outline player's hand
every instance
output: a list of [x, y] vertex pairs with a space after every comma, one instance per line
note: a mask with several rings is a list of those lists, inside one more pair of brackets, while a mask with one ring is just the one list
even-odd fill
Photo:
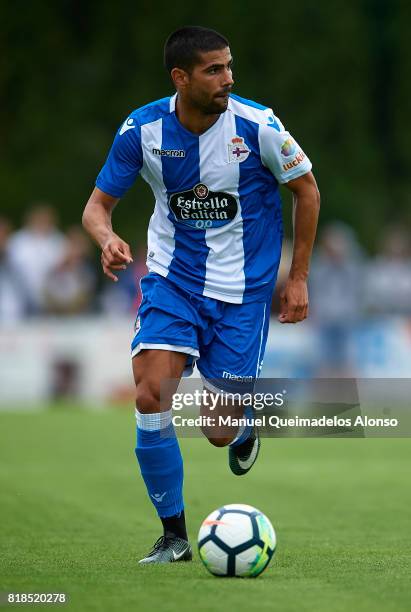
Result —
[[284, 288], [280, 294], [280, 313], [277, 319], [282, 323], [296, 323], [302, 321], [308, 317], [308, 292], [306, 280], [297, 280], [289, 278]]
[[115, 282], [118, 282], [118, 277], [111, 270], [122, 270], [126, 269], [127, 265], [133, 261], [129, 245], [118, 236], [114, 234], [107, 240], [102, 249], [101, 260], [103, 271], [106, 276]]

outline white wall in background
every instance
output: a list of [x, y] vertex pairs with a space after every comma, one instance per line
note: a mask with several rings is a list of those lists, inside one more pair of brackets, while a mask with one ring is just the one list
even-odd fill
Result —
[[[133, 386], [129, 347], [133, 332], [133, 319], [122, 319], [92, 317], [82, 318], [34, 320], [25, 323], [0, 328], [0, 405], [4, 410], [15, 405], [25, 406], [49, 401], [56, 374], [56, 362], [66, 361], [76, 364], [78, 372], [77, 385], [78, 396], [82, 401], [100, 405], [126, 394]], [[408, 320], [398, 319], [366, 321], [353, 332], [353, 349], [356, 361], [358, 377], [411, 377], [411, 325]], [[319, 339], [312, 326], [308, 322], [295, 326], [281, 325], [273, 319], [270, 330], [262, 375], [266, 377], [302, 377], [315, 375], [315, 368], [318, 361]]]

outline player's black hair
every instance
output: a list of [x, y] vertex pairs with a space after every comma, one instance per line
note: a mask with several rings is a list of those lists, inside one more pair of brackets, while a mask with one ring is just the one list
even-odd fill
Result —
[[195, 65], [199, 60], [199, 53], [201, 53], [223, 49], [229, 46], [229, 42], [225, 37], [214, 30], [198, 26], [187, 26], [173, 32], [167, 39], [164, 48], [164, 66], [170, 74], [173, 68], [177, 67], [190, 72]]

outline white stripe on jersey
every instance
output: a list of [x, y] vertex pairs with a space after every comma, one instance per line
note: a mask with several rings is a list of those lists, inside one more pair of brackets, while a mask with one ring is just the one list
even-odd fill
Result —
[[[241, 207], [238, 189], [239, 183], [239, 163], [228, 163], [228, 145], [236, 133], [235, 116], [230, 112], [225, 112], [213, 127], [199, 137], [200, 180], [207, 185], [212, 185], [213, 191], [223, 191], [236, 197], [238, 204], [238, 211], [234, 220], [228, 225], [217, 228], [211, 228], [206, 230], [205, 240], [209, 250], [206, 262], [205, 284], [203, 292], [204, 296], [221, 299], [222, 295], [226, 295], [232, 303], [242, 303], [242, 297], [245, 286], [243, 236], [243, 222], [241, 214]], [[212, 289], [220, 286], [218, 293]]]
[[250, 106], [231, 97], [230, 96], [228, 108], [235, 114], [243, 118], [254, 122], [260, 124], [265, 124], [265, 125], [269, 123], [269, 117], [274, 117], [273, 112], [270, 108], [262, 109], [257, 108], [253, 106]]
[[170, 102], [170, 113], [174, 112], [175, 110], [176, 105], [177, 93], [172, 96], [171, 95]]
[[148, 258], [147, 262], [149, 269], [162, 274], [168, 269], [172, 260], [175, 247], [174, 235], [175, 231], [174, 225], [168, 218], [167, 192], [163, 180], [161, 156], [150, 155], [150, 166], [147, 162], [146, 154], [150, 154], [153, 148], [161, 147], [162, 139], [162, 119], [141, 126], [141, 138], [143, 145], [143, 166], [141, 172], [142, 177], [151, 185], [156, 201], [154, 211], [150, 219], [148, 230]]

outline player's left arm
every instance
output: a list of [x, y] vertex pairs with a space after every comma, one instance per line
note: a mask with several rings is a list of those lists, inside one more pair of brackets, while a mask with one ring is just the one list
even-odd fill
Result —
[[284, 185], [292, 191], [294, 204], [293, 210], [294, 242], [292, 263], [286, 285], [280, 295], [280, 307], [279, 322], [284, 323], [296, 323], [305, 319], [308, 315], [308, 298], [307, 281], [310, 261], [316, 230], [320, 204], [320, 197], [316, 182], [311, 171], [312, 166], [310, 160], [298, 144], [271, 110], [267, 109], [268, 122], [259, 126], [259, 143], [262, 163], [270, 170], [280, 184]]
[[296, 323], [307, 318], [309, 306], [307, 283], [310, 262], [317, 226], [320, 204], [320, 194], [314, 177], [311, 171], [286, 183], [285, 186], [291, 190], [293, 195], [293, 218], [294, 236], [293, 255], [292, 262], [287, 282], [280, 295], [280, 313], [278, 318], [281, 323]]

